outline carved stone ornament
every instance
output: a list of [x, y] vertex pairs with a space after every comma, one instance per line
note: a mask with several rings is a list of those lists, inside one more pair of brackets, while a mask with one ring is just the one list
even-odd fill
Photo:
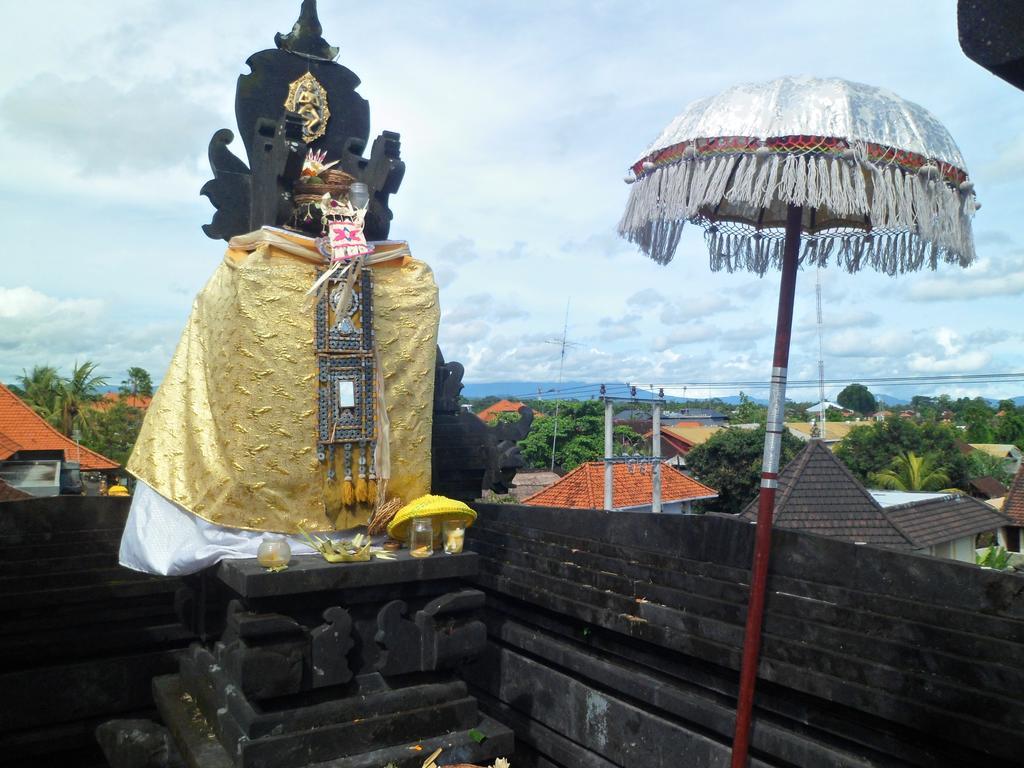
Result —
[[289, 84], [288, 95], [284, 103], [285, 110], [298, 113], [304, 120], [302, 135], [303, 141], [309, 143], [324, 135], [327, 129], [327, 125], [330, 115], [326, 90], [321, 84], [309, 71]]

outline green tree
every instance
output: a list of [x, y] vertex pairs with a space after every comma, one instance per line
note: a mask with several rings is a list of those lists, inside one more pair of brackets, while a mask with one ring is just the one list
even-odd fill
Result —
[[91, 420], [95, 411], [88, 406], [100, 399], [99, 390], [108, 383], [105, 377], [93, 375], [97, 365], [89, 360], [80, 364], [76, 362], [70, 377], [61, 379], [58, 390], [57, 409], [57, 426], [65, 435], [70, 436], [76, 428], [80, 429], [83, 435], [88, 435], [92, 427]]
[[949, 476], [951, 486], [966, 488], [967, 478], [967, 466], [966, 459], [957, 446], [958, 433], [948, 425], [932, 422], [918, 424], [908, 419], [890, 418], [884, 421], [852, 429], [837, 447], [836, 454], [862, 483], [870, 483], [870, 476], [890, 467], [894, 455], [912, 452], [919, 456], [931, 456], [936, 465], [945, 469]]
[[56, 368], [52, 366], [47, 365], [33, 367], [31, 372], [25, 372], [19, 377], [16, 392], [33, 410], [49, 422], [55, 424], [59, 410], [58, 402], [60, 390], [61, 379]]
[[[715, 489], [719, 493], [716, 500], [705, 502], [705, 510], [737, 514], [756, 495], [759, 485], [765, 437], [765, 428], [756, 429], [731, 428], [717, 432], [703, 444], [694, 448], [686, 456], [687, 466], [701, 482]], [[805, 444], [785, 430], [783, 434], [781, 461], [779, 465], [785, 466]]]
[[140, 367], [130, 367], [127, 371], [127, 378], [121, 382], [119, 390], [122, 397], [151, 397], [153, 394], [153, 384], [150, 374], [144, 369]]
[[92, 412], [90, 433], [83, 438], [83, 445], [104, 455], [124, 465], [131, 453], [143, 422], [144, 412], [140, 409], [129, 406], [124, 401], [118, 401], [105, 410]]
[[1001, 401], [999, 415], [994, 420], [994, 442], [1017, 445], [1019, 447], [1024, 447], [1024, 408], [1019, 408], [1011, 401]]
[[892, 459], [890, 467], [870, 475], [872, 483], [884, 489], [904, 491], [930, 491], [949, 490], [950, 480], [948, 473], [936, 464], [934, 457], [917, 455], [913, 452], [899, 453]]
[[756, 403], [742, 391], [739, 394], [740, 403], [733, 412], [731, 417], [731, 421], [738, 424], [765, 424], [767, 416], [767, 408]]
[[836, 402], [843, 407], [863, 415], [874, 413], [877, 409], [877, 402], [875, 397], [864, 385], [857, 383], [851, 383], [838, 394]]
[[990, 443], [994, 441], [994, 435], [993, 422], [994, 412], [983, 398], [978, 397], [973, 399], [957, 401], [962, 403], [957, 419], [967, 427], [964, 433], [966, 442], [973, 443]]
[[[603, 405], [599, 401], [561, 402], [557, 419], [557, 441], [555, 435], [556, 422], [553, 405], [547, 416], [535, 418], [529, 434], [519, 444], [523, 457], [532, 467], [545, 469], [550, 466], [552, 443], [555, 442], [555, 465], [568, 471], [587, 461], [599, 460], [604, 455], [604, 416]], [[639, 451], [643, 445], [643, 438], [630, 428], [617, 425], [612, 432], [616, 453]]]
[[1004, 459], [986, 453], [980, 450], [973, 450], [967, 456], [968, 476], [970, 480], [988, 476], [993, 477], [1005, 486], [1009, 486], [1012, 481], [1012, 474], [1009, 470]]

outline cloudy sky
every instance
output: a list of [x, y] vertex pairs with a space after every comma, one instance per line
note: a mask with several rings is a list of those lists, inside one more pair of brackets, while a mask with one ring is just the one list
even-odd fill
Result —
[[[885, 87], [930, 109], [956, 137], [984, 205], [974, 222], [980, 261], [967, 271], [949, 267], [899, 278], [824, 271], [824, 360], [828, 379], [1024, 371], [1024, 231], [1024, 96], [966, 59], [958, 47], [954, 0], [872, 0], [830, 16], [815, 2], [595, 2], [403, 2], [352, 4], [320, 0], [325, 37], [343, 50], [339, 60], [358, 74], [371, 107], [371, 136], [384, 129], [399, 131], [408, 174], [397, 197], [392, 233], [432, 266], [441, 289], [443, 351], [466, 365], [466, 381], [553, 380], [558, 372], [558, 339], [569, 306], [566, 380], [690, 385], [767, 379], [779, 276], [711, 274], [700, 230], [689, 229], [672, 265], [655, 266], [614, 233], [629, 189], [621, 180], [628, 165], [687, 103], [734, 84], [792, 74], [836, 76]], [[133, 364], [162, 377], [195, 295], [216, 268], [224, 246], [201, 231], [213, 209], [197, 192], [209, 175], [205, 147], [214, 130], [234, 126], [233, 90], [248, 54], [273, 45], [273, 33], [291, 29], [300, 0], [105, 0], [100, 3], [61, 2], [4, 4], [4, 29], [45, 30], [45, 34], [8, 35], [0, 52], [0, 200], [5, 240], [0, 256], [0, 380], [8, 381], [37, 363], [68, 369], [75, 360], [93, 359], [116, 383]], [[791, 378], [815, 379], [817, 358], [813, 270], [799, 274]], [[1024, 382], [996, 384], [872, 388], [898, 395], [935, 390], [997, 397], [1024, 394]], [[812, 400], [816, 391], [791, 393]]]

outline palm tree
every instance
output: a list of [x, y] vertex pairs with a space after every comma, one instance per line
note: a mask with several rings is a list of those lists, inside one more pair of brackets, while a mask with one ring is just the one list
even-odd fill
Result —
[[71, 436], [77, 426], [87, 435], [91, 430], [90, 416], [92, 409], [86, 406], [99, 400], [99, 389], [107, 384], [106, 377], [92, 375], [98, 365], [87, 361], [80, 364], [76, 363], [69, 378], [60, 380], [57, 399], [58, 413], [58, 428], [66, 435]]
[[871, 481], [882, 488], [903, 491], [936, 491], [959, 492], [958, 489], [949, 488], [951, 481], [946, 470], [935, 466], [934, 458], [930, 456], [918, 456], [912, 452], [905, 452], [894, 457], [889, 468], [870, 475]]
[[40, 366], [36, 365], [30, 373], [23, 371], [22, 375], [18, 377], [19, 387], [19, 396], [37, 413], [48, 421], [55, 424], [58, 411], [58, 400], [61, 383], [61, 379], [56, 368], [52, 366]]

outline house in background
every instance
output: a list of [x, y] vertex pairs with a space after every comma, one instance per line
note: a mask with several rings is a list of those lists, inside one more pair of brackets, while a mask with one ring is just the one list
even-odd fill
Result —
[[[481, 420], [487, 423], [493, 422], [502, 414], [507, 413], [518, 414], [520, 408], [526, 407], [524, 403], [503, 399], [483, 409], [480, 413], [476, 414]], [[535, 416], [543, 415], [534, 411]]]
[[99, 401], [92, 405], [94, 410], [103, 411], [107, 411], [116, 404], [122, 403], [131, 408], [135, 408], [144, 411], [148, 409], [152, 401], [152, 397], [140, 395], [123, 395], [117, 392], [107, 392], [102, 395]]
[[555, 471], [524, 468], [517, 471], [509, 488], [509, 494], [518, 502], [543, 490], [549, 487], [561, 478]]
[[[1008, 518], [979, 500], [964, 495], [946, 494], [888, 494], [867, 490], [821, 440], [813, 440], [780, 472], [774, 517], [774, 526], [796, 529], [853, 542], [909, 551], [973, 563], [975, 559], [975, 541], [978, 534], [996, 531], [1009, 523]], [[757, 519], [757, 498], [741, 512], [741, 517], [752, 521]]]
[[[717, 426], [709, 426], [685, 422], [674, 426], [663, 426], [661, 432], [661, 454], [666, 463], [677, 468], [686, 467], [685, 457], [692, 449], [704, 443], [712, 436], [724, 428]], [[648, 431], [644, 436], [649, 447], [653, 439], [653, 431]]]
[[[523, 500], [523, 504], [534, 506], [585, 509], [604, 509], [604, 484], [605, 464], [599, 460], [580, 465], [549, 487]], [[651, 512], [653, 499], [652, 469], [650, 465], [630, 465], [618, 463], [612, 466], [612, 511]], [[670, 514], [691, 514], [693, 502], [717, 498], [717, 492], [670, 466], [662, 465], [662, 512]]]
[[1016, 472], [1002, 505], [1002, 513], [1008, 517], [1009, 521], [999, 533], [999, 543], [1008, 550], [1016, 552], [1024, 552], [1024, 466]]
[[81, 493], [80, 471], [100, 471], [111, 475], [121, 468], [119, 464], [78, 444], [54, 428], [5, 386], [0, 383], [0, 479], [17, 489], [36, 495], [56, 495], [62, 492]]
[[819, 439], [831, 446], [839, 442], [847, 436], [852, 429], [869, 424], [871, 422], [785, 422], [785, 426], [792, 435], [805, 442], [815, 439]]
[[[1024, 454], [1016, 445], [1010, 444], [993, 444], [973, 443], [968, 445], [970, 449], [977, 450], [989, 455], [1003, 460], [1005, 468], [1012, 475], [1016, 473], [1021, 467]], [[969, 454], [970, 452], [960, 448], [963, 452]]]

